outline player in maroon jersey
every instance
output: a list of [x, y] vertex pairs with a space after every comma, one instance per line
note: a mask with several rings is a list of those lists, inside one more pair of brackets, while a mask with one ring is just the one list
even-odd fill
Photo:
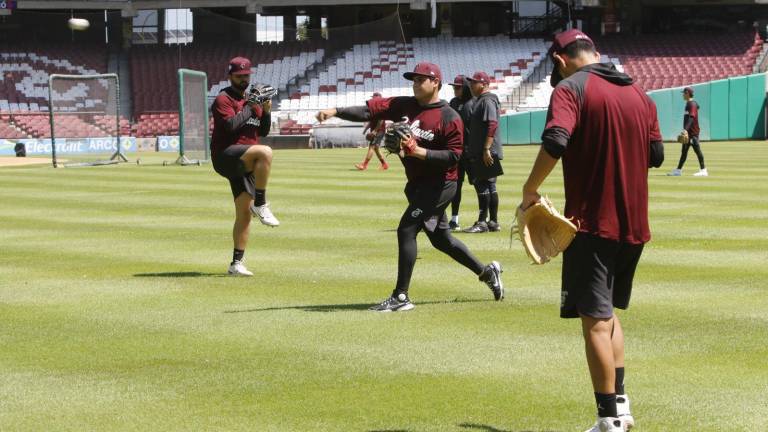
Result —
[[402, 150], [399, 155], [404, 166], [407, 179], [405, 193], [409, 204], [402, 216], [397, 230], [398, 238], [398, 275], [395, 288], [390, 297], [370, 309], [383, 312], [405, 311], [415, 308], [408, 295], [408, 291], [417, 253], [416, 236], [424, 229], [432, 245], [472, 271], [490, 288], [496, 301], [504, 299], [504, 291], [500, 275], [502, 268], [496, 260], [484, 266], [467, 248], [463, 243], [452, 236], [445, 211], [456, 191], [457, 163], [462, 153], [462, 138], [464, 126], [459, 114], [440, 98], [438, 93], [442, 83], [442, 76], [438, 66], [430, 63], [419, 63], [413, 72], [404, 73], [404, 78], [413, 81], [413, 97], [376, 98], [369, 100], [365, 106], [324, 109], [317, 114], [317, 119], [321, 122], [334, 116], [351, 121], [389, 120], [395, 122], [406, 121], [409, 125], [413, 139], [401, 141]]
[[211, 108], [214, 121], [211, 142], [211, 154], [213, 166], [217, 173], [228, 179], [234, 199], [235, 211], [235, 221], [233, 229], [234, 252], [228, 273], [237, 276], [250, 276], [254, 275], [243, 265], [243, 258], [248, 239], [251, 217], [258, 217], [262, 224], [275, 227], [280, 224], [272, 213], [266, 200], [266, 188], [270, 172], [272, 159], [272, 151], [270, 147], [259, 143], [259, 136], [265, 136], [269, 133], [271, 122], [271, 100], [259, 104], [252, 95], [245, 94], [250, 83], [251, 61], [242, 57], [236, 57], [230, 61], [228, 70], [231, 86], [222, 90], [216, 98]]

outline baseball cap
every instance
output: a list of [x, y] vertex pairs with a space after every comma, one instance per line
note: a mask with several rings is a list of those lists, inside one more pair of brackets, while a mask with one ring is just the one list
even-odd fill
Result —
[[251, 74], [251, 63], [249, 59], [242, 57], [236, 57], [230, 60], [228, 68], [228, 74], [237, 75], [247, 75]]
[[455, 87], [462, 87], [464, 84], [465, 76], [462, 74], [460, 74], [455, 77], [453, 82], [448, 84]]
[[471, 78], [466, 78], [470, 81], [476, 82], [480, 82], [484, 84], [489, 84], [490, 82], [490, 78], [487, 73], [486, 73], [482, 71], [476, 71]]
[[[553, 42], [548, 51], [547, 56], [551, 57], [553, 54], [562, 52], [567, 46], [574, 42], [581, 40], [585, 40], [594, 46], [594, 43], [591, 38], [581, 31], [577, 29], [572, 29], [560, 33], [554, 36]], [[550, 80], [551, 87], [554, 87], [563, 79], [557, 68], [557, 64], [554, 64]]]
[[686, 92], [691, 96], [695, 95], [694, 94], [694, 91], [692, 87], [685, 87], [682, 91], [681, 93], [686, 93]]
[[442, 75], [439, 67], [435, 64], [427, 62], [423, 62], [416, 65], [413, 72], [407, 72], [403, 74], [403, 77], [408, 80], [413, 80], [414, 77], [418, 75], [430, 77], [438, 79], [440, 81], [442, 81]]
[[374, 92], [372, 95], [373, 98], [380, 97], [382, 97], [381, 93], [379, 92]]

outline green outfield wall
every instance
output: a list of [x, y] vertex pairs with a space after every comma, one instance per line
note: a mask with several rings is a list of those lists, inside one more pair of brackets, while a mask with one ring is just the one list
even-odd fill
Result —
[[[701, 140], [725, 140], [766, 139], [766, 73], [761, 73], [693, 85], [695, 98], [701, 106], [700, 113]], [[504, 143], [508, 145], [517, 145], [539, 143], [546, 119], [546, 110], [539, 110], [502, 116], [500, 123]], [[647, 92], [656, 103], [661, 131], [665, 140], [674, 140], [682, 128], [685, 103], [681, 95], [682, 87]]]

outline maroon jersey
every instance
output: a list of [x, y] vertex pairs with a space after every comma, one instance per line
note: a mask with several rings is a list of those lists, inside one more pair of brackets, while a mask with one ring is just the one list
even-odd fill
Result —
[[264, 136], [269, 132], [270, 115], [265, 115], [261, 106], [256, 105], [252, 108], [246, 104], [248, 100], [230, 87], [221, 91], [215, 100], [211, 108], [214, 121], [211, 142], [211, 154], [217, 154], [229, 146], [237, 144], [248, 145], [254, 145], [259, 143], [259, 135]]
[[451, 108], [447, 102], [442, 100], [436, 103], [424, 106], [419, 105], [415, 97], [396, 97], [392, 98], [375, 98], [368, 101], [367, 105], [372, 121], [387, 120], [398, 122], [407, 118], [419, 146], [427, 149], [427, 160], [422, 160], [412, 157], [401, 158], [406, 174], [409, 181], [439, 182], [458, 180], [457, 167], [455, 162], [446, 167], [442, 164], [430, 163], [430, 150], [452, 152], [455, 156], [454, 160], [458, 160], [462, 153], [463, 131], [464, 127], [460, 116]]
[[554, 157], [562, 156], [566, 200], [565, 215], [579, 224], [579, 231], [593, 234], [606, 239], [640, 245], [650, 240], [648, 217], [648, 187], [647, 180], [651, 143], [661, 141], [655, 103], [627, 76], [619, 72], [610, 64], [595, 64], [584, 67], [573, 75], [563, 80], [555, 87], [550, 102], [545, 129], [542, 138], [544, 149]]
[[699, 136], [700, 131], [699, 124], [699, 120], [698, 111], [700, 107], [698, 103], [693, 100], [689, 100], [686, 104], [685, 108], [684, 123], [684, 129], [687, 130], [690, 136]]

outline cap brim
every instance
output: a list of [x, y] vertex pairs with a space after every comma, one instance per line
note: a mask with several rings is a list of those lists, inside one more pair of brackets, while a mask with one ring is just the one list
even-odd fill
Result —
[[463, 84], [452, 83], [448, 83], [448, 85], [455, 87], [463, 87]]
[[413, 81], [413, 78], [419, 76], [431, 77], [431, 75], [418, 74], [415, 72], [407, 72], [403, 74], [403, 78], [407, 79], [409, 81]]
[[251, 75], [251, 71], [249, 70], [242, 70], [240, 71], [232, 72], [231, 75]]

